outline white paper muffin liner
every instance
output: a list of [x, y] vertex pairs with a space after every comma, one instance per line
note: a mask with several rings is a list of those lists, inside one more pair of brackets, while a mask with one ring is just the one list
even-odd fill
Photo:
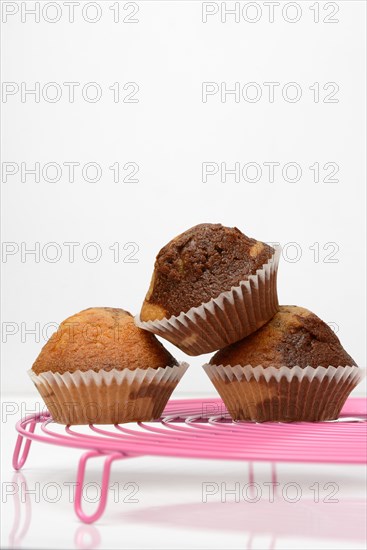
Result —
[[189, 366], [187, 363], [182, 362], [175, 366], [131, 370], [126, 368], [121, 370], [114, 369], [107, 371], [103, 369], [96, 372], [92, 370], [84, 371], [78, 370], [74, 372], [56, 373], [49, 371], [36, 375], [31, 369], [28, 373], [42, 397], [54, 421], [63, 424], [111, 424], [129, 422], [154, 420], [160, 417], [173, 391]]
[[137, 326], [160, 336], [171, 342], [189, 355], [194, 356], [215, 351], [222, 348], [247, 336], [257, 330], [272, 318], [279, 309], [276, 280], [281, 247], [276, 245], [274, 254], [263, 267], [236, 286], [205, 303], [174, 316], [160, 320], [150, 321], [141, 321], [139, 315], [134, 318]]
[[365, 375], [364, 371], [355, 366], [324, 367], [320, 366], [316, 368], [309, 366], [302, 368], [298, 366], [290, 367], [283, 366], [279, 368], [258, 366], [230, 366], [206, 364], [203, 368], [220, 395], [232, 419], [261, 422], [270, 421], [286, 422], [297, 421], [320, 421], [337, 419], [346, 400], [351, 391], [355, 388]]

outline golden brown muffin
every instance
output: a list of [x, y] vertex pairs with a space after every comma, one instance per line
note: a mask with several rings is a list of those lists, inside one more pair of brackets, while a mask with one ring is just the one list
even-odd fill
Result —
[[343, 348], [338, 338], [329, 326], [313, 313], [306, 309], [295, 306], [280, 306], [279, 312], [265, 325], [249, 336], [217, 352], [204, 368], [223, 400], [232, 418], [238, 420], [291, 422], [296, 421], [316, 421], [337, 419], [348, 396], [361, 379], [361, 373], [351, 356]]
[[97, 307], [84, 310], [64, 320], [60, 325], [58, 331], [54, 333], [45, 345], [34, 363], [32, 369], [36, 374], [47, 371], [62, 373], [67, 372], [93, 370], [97, 372], [101, 369], [108, 371], [112, 369], [142, 369], [163, 367], [177, 365], [177, 361], [173, 357], [163, 346], [154, 335], [137, 327], [131, 314], [123, 309], [102, 307]]
[[57, 332], [53, 334], [41, 351], [30, 372], [30, 376], [44, 400], [54, 421], [66, 424], [103, 424], [153, 420], [160, 417], [167, 402], [174, 389], [186, 370], [188, 365], [184, 363], [178, 363], [173, 357], [152, 334], [136, 327], [132, 315], [122, 309], [112, 308], [90, 308], [74, 315], [62, 322]]
[[236, 228], [225, 227], [220, 224], [206, 224], [197, 225], [177, 236], [161, 249], [157, 256], [151, 283], [140, 313], [140, 321], [146, 321], [167, 318], [173, 315], [176, 316], [212, 299], [238, 285], [263, 266], [274, 254], [274, 249], [269, 245], [248, 237]]
[[301, 367], [338, 366], [355, 365], [356, 363], [344, 349], [334, 331], [315, 314], [304, 308], [296, 306], [280, 306], [278, 313], [266, 324], [254, 333], [243, 339], [217, 352], [210, 361], [211, 364], [221, 365], [250, 365], [255, 366], [260, 365], [264, 367], [273, 366], [277, 368], [284, 366], [292, 367], [296, 365]]

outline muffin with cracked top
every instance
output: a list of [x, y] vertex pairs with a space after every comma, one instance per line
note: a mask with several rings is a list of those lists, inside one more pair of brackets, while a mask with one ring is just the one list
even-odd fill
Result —
[[54, 420], [66, 424], [87, 424], [94, 423], [103, 424], [150, 420], [160, 416], [172, 392], [187, 368], [187, 364], [177, 362], [174, 358], [153, 335], [136, 327], [132, 315], [126, 311], [118, 308], [97, 307], [84, 310], [64, 320], [42, 349], [31, 369], [30, 376], [44, 400]]
[[225, 227], [220, 224], [210, 224], [206, 223], [195, 226], [174, 238], [158, 252], [150, 285], [137, 322], [140, 326], [164, 337], [192, 356], [213, 351], [240, 339], [256, 330], [270, 319], [278, 309], [276, 286], [276, 278], [278, 259], [278, 253], [268, 244], [246, 236], [239, 229]]
[[309, 421], [330, 420], [338, 418], [342, 407], [350, 393], [361, 379], [361, 372], [352, 357], [345, 351], [333, 330], [316, 315], [307, 309], [296, 306], [280, 306], [279, 312], [266, 324], [253, 334], [217, 352], [204, 368], [225, 403], [230, 414], [234, 420], [273, 421]]

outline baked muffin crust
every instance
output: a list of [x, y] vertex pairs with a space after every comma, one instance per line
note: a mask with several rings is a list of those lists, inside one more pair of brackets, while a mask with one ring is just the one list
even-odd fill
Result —
[[98, 372], [101, 368], [108, 371], [114, 368], [119, 369], [155, 368], [178, 365], [178, 363], [156, 338], [153, 334], [136, 327], [132, 316], [129, 312], [116, 308], [98, 307], [84, 310], [64, 320], [42, 349], [32, 367], [33, 372], [38, 375], [43, 372], [50, 371], [59, 373], [92, 370]]
[[331, 328], [317, 316], [309, 310], [296, 306], [280, 306], [280, 310], [268, 323], [252, 334], [240, 341], [219, 350], [209, 362], [215, 365], [239, 365], [243, 366], [250, 365], [255, 366], [260, 365], [264, 367], [273, 366], [277, 368], [284, 366], [292, 367], [297, 365], [303, 368], [310, 366], [315, 368], [319, 366], [355, 366], [355, 362], [342, 346], [338, 338]]
[[140, 314], [140, 320], [145, 321], [159, 319], [179, 314], [217, 297], [221, 292], [229, 290], [253, 274], [265, 264], [274, 253], [274, 249], [266, 244], [246, 236], [236, 228], [225, 227], [220, 224], [199, 224], [177, 236], [161, 249], [157, 256], [151, 283]]

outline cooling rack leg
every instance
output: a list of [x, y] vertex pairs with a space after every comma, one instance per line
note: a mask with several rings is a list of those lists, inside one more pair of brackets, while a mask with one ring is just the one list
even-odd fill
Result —
[[[27, 459], [31, 443], [31, 439], [26, 439], [23, 451], [20, 459], [19, 456], [24, 436], [19, 434], [17, 438], [14, 450], [12, 462], [13, 468], [17, 470], [21, 469], [25, 463]], [[34, 432], [36, 424], [36, 420], [29, 423], [29, 432], [32, 433]]]
[[[74, 507], [76, 513], [80, 520], [86, 523], [92, 523], [99, 519], [103, 513], [105, 509], [107, 501], [107, 497], [109, 486], [109, 481], [111, 465], [114, 460], [125, 458], [124, 454], [116, 453], [105, 455], [99, 452], [91, 451], [90, 452], [84, 453], [80, 459], [78, 468]], [[99, 504], [96, 511], [90, 515], [85, 514], [82, 508], [82, 497], [86, 464], [89, 458], [100, 457], [102, 456], [106, 456], [103, 469]]]

